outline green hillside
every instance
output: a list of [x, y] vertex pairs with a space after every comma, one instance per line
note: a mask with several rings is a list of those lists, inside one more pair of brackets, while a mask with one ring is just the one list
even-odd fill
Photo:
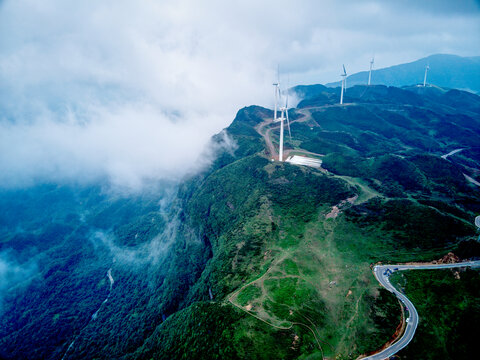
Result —
[[[430, 261], [452, 251], [465, 259], [480, 255], [473, 219], [480, 211], [480, 187], [466, 177], [479, 181], [480, 97], [459, 91], [436, 91], [375, 86], [348, 89], [345, 106], [338, 106], [333, 90], [318, 86], [300, 88], [304, 100], [290, 112], [292, 139], [286, 138], [286, 152], [317, 157], [323, 161], [321, 170], [272, 160], [278, 141], [278, 125], [270, 123], [273, 111], [256, 106], [241, 109], [230, 126], [211, 140], [220, 144], [226, 135], [236, 144], [221, 150], [212, 165], [178, 184], [159, 184], [159, 190], [136, 197], [111, 197], [99, 188], [45, 186], [20, 191], [1, 190], [0, 252], [15, 255], [20, 269], [33, 265], [29, 280], [22, 278], [5, 288], [0, 321], [0, 357], [5, 359], [28, 358], [58, 359], [95, 358], [150, 359], [353, 359], [376, 350], [391, 340], [401, 321], [401, 310], [396, 298], [377, 283], [370, 268], [376, 262]], [[472, 338], [454, 338], [451, 346], [470, 347]], [[459, 148], [466, 149], [444, 159], [440, 156]], [[478, 307], [467, 305], [470, 312], [478, 317]], [[108, 269], [115, 280], [110, 292]]]

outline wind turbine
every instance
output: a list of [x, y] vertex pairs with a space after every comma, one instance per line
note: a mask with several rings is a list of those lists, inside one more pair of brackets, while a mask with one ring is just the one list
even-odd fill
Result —
[[284, 120], [287, 120], [287, 124], [289, 132], [290, 139], [291, 141], [291, 133], [288, 112], [288, 91], [286, 94], [286, 99], [285, 106], [278, 108], [280, 112], [280, 117], [277, 117], [277, 114], [278, 101], [281, 100], [281, 93], [279, 83], [274, 83], [275, 89], [275, 105], [274, 118], [274, 122], [280, 122], [280, 128], [279, 151], [279, 162], [283, 162], [284, 135]]
[[368, 81], [368, 86], [370, 86], [371, 82], [371, 76], [374, 63], [374, 57], [372, 57], [372, 60], [370, 62], [370, 67]]
[[424, 87], [426, 86], [427, 74], [427, 73], [429, 69], [429, 65], [427, 64], [425, 68], [425, 72], [423, 86]]
[[283, 163], [284, 136], [284, 119], [285, 121], [286, 119], [289, 132], [289, 136], [291, 141], [291, 135], [289, 119], [288, 112], [288, 91], [287, 93], [285, 106], [281, 107], [280, 108], [280, 117], [274, 120], [276, 122], [280, 122], [280, 129], [279, 150], [279, 161]]
[[280, 123], [280, 131], [279, 152], [279, 161], [281, 162], [283, 161], [284, 135], [284, 120], [286, 120], [289, 133], [289, 137], [291, 142], [291, 133], [289, 120], [288, 111], [288, 94], [287, 92], [286, 98], [286, 102], [285, 107], [280, 108], [281, 112], [281, 116], [276, 120], [281, 122]]
[[[279, 75], [277, 70], [277, 77], [278, 79], [276, 83], [273, 83], [275, 94], [274, 120], [272, 121], [276, 122], [280, 121], [281, 122], [280, 127], [280, 134], [279, 155], [279, 161], [283, 161], [283, 146], [284, 118], [284, 109], [283, 107], [279, 109], [278, 109], [278, 103], [281, 98], [281, 92], [280, 90]], [[280, 118], [277, 118], [277, 116], [278, 110], [282, 111], [281, 112]]]
[[343, 95], [346, 90], [346, 79], [347, 75], [344, 64], [343, 67], [343, 69], [344, 73], [340, 75], [342, 76], [341, 91], [340, 104], [343, 104]]

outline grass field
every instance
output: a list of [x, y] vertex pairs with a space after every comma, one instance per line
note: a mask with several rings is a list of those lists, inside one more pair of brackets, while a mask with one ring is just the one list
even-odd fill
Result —
[[[309, 329], [313, 334], [318, 346], [326, 357], [353, 358], [363, 353], [380, 347], [389, 340], [400, 320], [400, 309], [394, 297], [389, 294], [381, 294], [378, 284], [374, 278], [370, 269], [369, 256], [358, 256], [358, 250], [345, 246], [345, 242], [355, 244], [358, 237], [366, 237], [357, 228], [346, 222], [343, 216], [333, 219], [326, 219], [324, 215], [330, 211], [330, 207], [325, 206], [319, 211], [317, 219], [303, 225], [283, 220], [283, 225], [277, 241], [269, 245], [267, 254], [272, 254], [271, 262], [265, 272], [253, 278], [230, 296], [230, 302], [249, 314], [277, 329], [287, 329], [298, 326]], [[356, 179], [348, 179], [351, 184], [360, 187], [360, 201], [365, 201], [376, 195], [367, 185]], [[386, 326], [380, 329], [375, 321], [377, 316], [384, 317]], [[376, 307], [389, 307], [391, 313], [383, 313], [373, 305], [381, 299], [381, 303]], [[369, 243], [373, 239], [369, 238], [359, 243]]]
[[363, 203], [375, 197], [382, 197], [384, 196], [369, 186], [366, 181], [360, 178], [356, 178], [347, 176], [335, 176], [347, 182], [352, 186], [359, 188], [359, 195], [355, 202], [357, 204]]

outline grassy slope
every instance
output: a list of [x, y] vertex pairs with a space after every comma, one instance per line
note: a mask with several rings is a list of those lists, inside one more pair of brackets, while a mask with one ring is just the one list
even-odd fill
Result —
[[[190, 213], [197, 217], [202, 230], [212, 241], [213, 256], [199, 280], [191, 290], [190, 299], [208, 299], [208, 288], [215, 294], [215, 301], [202, 304], [222, 314], [217, 320], [217, 327], [229, 329], [232, 325], [235, 331], [198, 338], [197, 332], [182, 326], [189, 336], [182, 332], [183, 341], [189, 343], [195, 338], [195, 345], [189, 349], [190, 354], [201, 354], [204, 348], [211, 348], [211, 357], [226, 357], [225, 348], [214, 344], [230, 342], [228, 358], [241, 358], [250, 346], [250, 358], [295, 358], [321, 355], [351, 358], [385, 344], [400, 321], [397, 302], [388, 292], [380, 291], [369, 269], [369, 258], [353, 256], [337, 248], [338, 239], [345, 237], [345, 220], [343, 216], [333, 219], [324, 218], [333, 206], [357, 191], [342, 180], [311, 169], [269, 162], [261, 157], [253, 156], [236, 161], [209, 175], [190, 199]], [[169, 358], [174, 350], [173, 343], [163, 343], [178, 324], [180, 315], [188, 325], [195, 316], [197, 301], [164, 323], [137, 353], [139, 357]], [[242, 172], [242, 178], [233, 176]], [[362, 193], [360, 198], [369, 198]]]

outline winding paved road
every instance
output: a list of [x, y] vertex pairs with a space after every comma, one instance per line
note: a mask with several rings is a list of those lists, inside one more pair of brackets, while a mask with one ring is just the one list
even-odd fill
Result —
[[407, 346], [414, 336], [419, 320], [417, 311], [411, 301], [403, 294], [396, 289], [389, 281], [389, 277], [394, 271], [413, 270], [440, 269], [463, 267], [471, 267], [480, 266], [480, 261], [469, 261], [460, 263], [448, 264], [402, 265], [376, 265], [373, 270], [375, 276], [382, 286], [396, 295], [398, 299], [402, 302], [408, 312], [407, 323], [403, 336], [387, 348], [376, 354], [361, 359], [364, 360], [382, 360], [387, 359], [395, 354], [402, 349]]

